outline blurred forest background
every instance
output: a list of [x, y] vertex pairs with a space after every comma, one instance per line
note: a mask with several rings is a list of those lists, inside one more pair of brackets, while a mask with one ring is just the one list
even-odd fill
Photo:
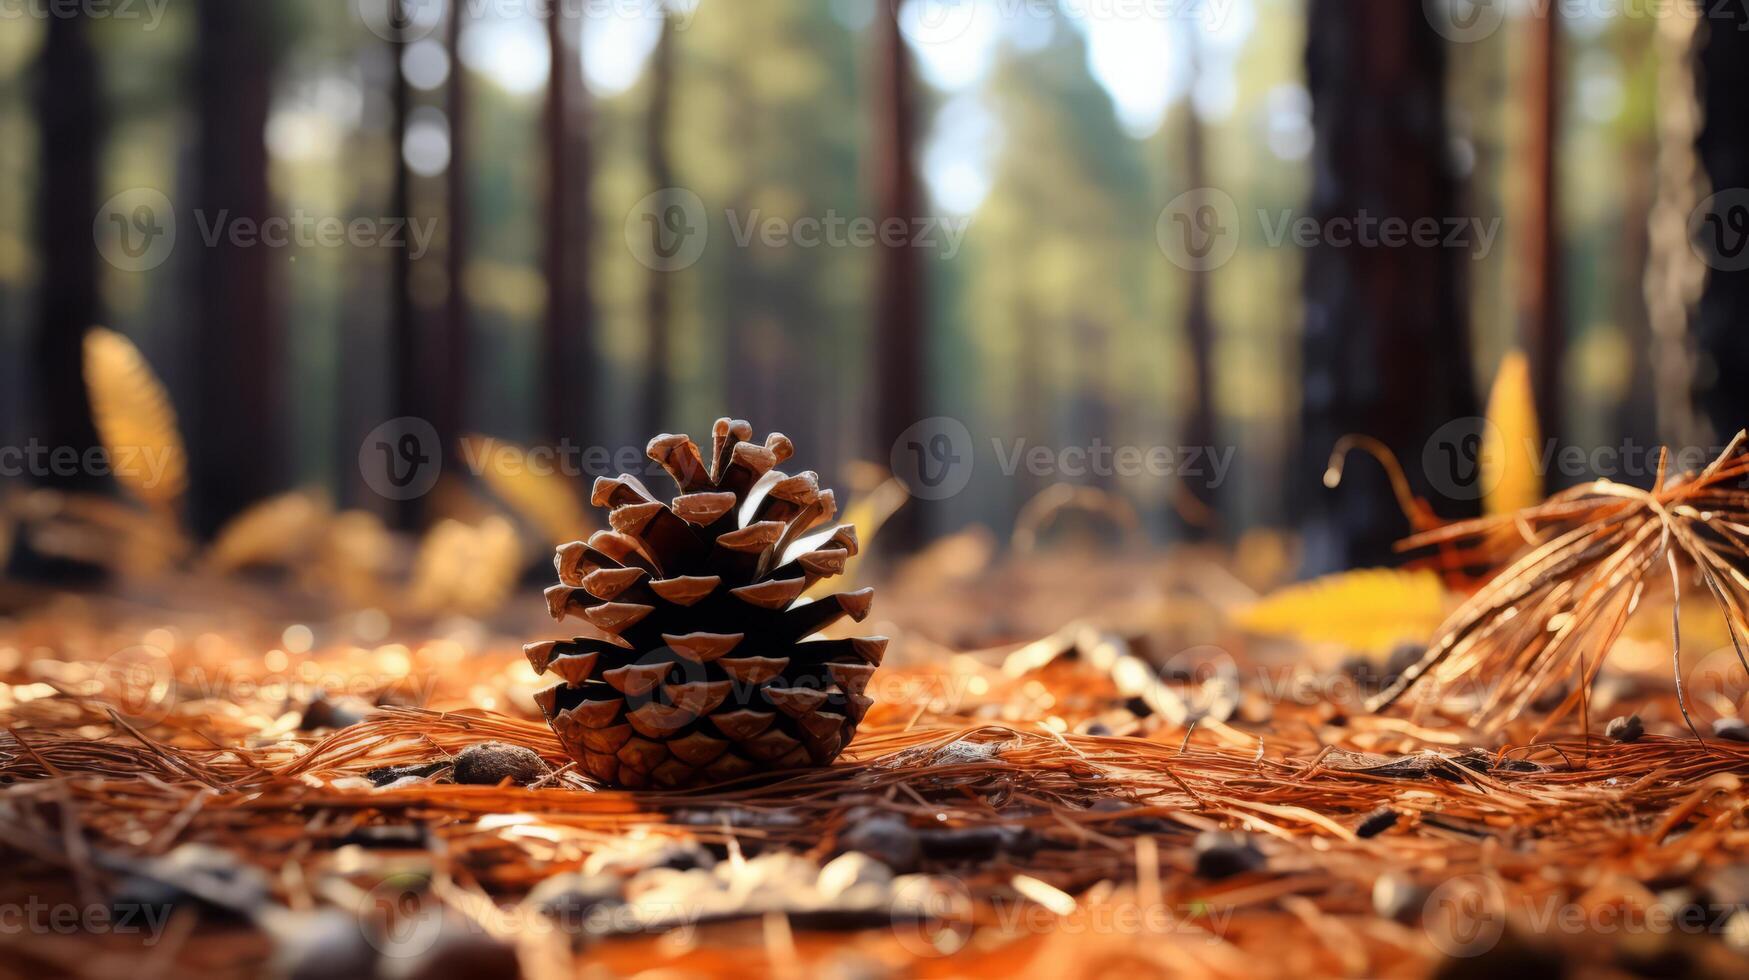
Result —
[[[1473, 415], [1507, 350], [1529, 351], [1544, 429], [1564, 445], [1706, 443], [1748, 421], [1731, 374], [1744, 360], [1742, 274], [1708, 266], [1690, 245], [1693, 209], [1717, 189], [1749, 186], [1742, 4], [1482, 3], [1405, 0], [1207, 0], [1191, 3], [911, 1], [790, 0], [567, 2], [430, 1], [136, 0], [136, 16], [42, 16], [20, 1], [0, 25], [0, 444], [93, 445], [78, 339], [94, 323], [127, 335], [167, 384], [189, 445], [192, 527], [208, 534], [253, 501], [302, 486], [406, 526], [429, 518], [372, 493], [357, 464], [367, 432], [396, 416], [428, 418], [446, 441], [479, 432], [526, 445], [640, 446], [657, 430], [695, 433], [724, 413], [788, 433], [828, 484], [869, 487], [846, 468], [886, 460], [899, 432], [931, 415], [965, 422], [980, 464], [966, 492], [910, 507], [893, 540], [905, 544], [981, 522], [1003, 534], [1049, 479], [1002, 474], [992, 443], [1236, 447], [1232, 473], [1191, 491], [1215, 516], [1191, 519], [1177, 482], [1148, 476], [1085, 479], [1129, 501], [1153, 541], [1298, 525], [1313, 569], [1381, 560], [1407, 527], [1374, 467], [1329, 492], [1318, 481], [1337, 436], [1362, 431], [1384, 439], [1443, 517], [1459, 517], [1476, 502], [1442, 498], [1419, 464], [1430, 432]], [[1472, 220], [1500, 231], [1491, 249], [1300, 247], [1261, 235], [1257, 215], [1336, 216], [1365, 213]], [[431, 247], [204, 247], [196, 215], [231, 214], [434, 220]], [[963, 247], [738, 245], [731, 223], [753, 216], [965, 220]], [[175, 208], [179, 244], [162, 264], [140, 273], [101, 259], [92, 222], [118, 194], [157, 189]], [[1244, 228], [1230, 261], [1202, 272], [1174, 261], [1160, 231], [1176, 198], [1206, 186], [1231, 196]], [[708, 247], [690, 267], [652, 270], [630, 243], [649, 195], [668, 187], [696, 194], [710, 220]]]

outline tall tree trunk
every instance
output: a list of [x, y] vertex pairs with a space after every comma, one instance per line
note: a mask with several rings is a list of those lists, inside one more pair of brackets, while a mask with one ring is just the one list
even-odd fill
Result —
[[[429, 389], [418, 370], [424, 356], [421, 340], [421, 312], [413, 297], [413, 258], [409, 248], [393, 249], [390, 283], [390, 335], [387, 350], [391, 383], [389, 416], [426, 418]], [[392, 214], [413, 221], [411, 175], [405, 158], [405, 141], [412, 108], [413, 93], [402, 66], [403, 43], [398, 40], [388, 41], [388, 53], [392, 69], [391, 112], [393, 167], [390, 210]], [[394, 502], [390, 507], [392, 522], [401, 529], [411, 529], [419, 523], [420, 504], [416, 498]], [[407, 0], [386, 0], [399, 5]], [[452, 62], [451, 71], [460, 70]]]
[[[651, 268], [647, 274], [645, 299], [647, 339], [646, 366], [641, 414], [643, 431], [652, 435], [661, 431], [669, 408], [671, 321], [670, 273]], [[674, 177], [669, 152], [669, 131], [672, 110], [674, 63], [674, 19], [664, 9], [661, 32], [650, 63], [651, 81], [650, 103], [646, 117], [646, 153], [650, 186], [658, 191], [674, 186]]]
[[[81, 455], [97, 444], [82, 368], [82, 337], [98, 320], [97, 258], [89, 224], [81, 216], [97, 214], [98, 161], [102, 124], [98, 68], [87, 34], [88, 20], [83, 17], [50, 17], [42, 55], [36, 114], [42, 128], [39, 149], [41, 182], [36, 219], [43, 263], [38, 324], [30, 351], [33, 364], [28, 433], [46, 447], [71, 447]], [[62, 476], [39, 475], [44, 482], [67, 489], [91, 490], [101, 486], [100, 478], [82, 470]]]
[[[208, 535], [238, 511], [278, 490], [285, 457], [279, 382], [283, 354], [272, 296], [272, 250], [262, 247], [239, 247], [223, 241], [200, 251], [199, 301], [194, 347], [199, 363], [189, 426], [192, 497], [196, 530]], [[227, 215], [232, 220], [266, 221], [272, 215], [265, 138], [273, 64], [263, 5], [229, 0], [204, 0], [199, 4], [195, 84], [200, 132], [194, 202], [209, 223]]]
[[465, 426], [468, 391], [468, 303], [465, 282], [470, 238], [469, 105], [465, 66], [460, 56], [460, 39], [468, 6], [463, 0], [451, 0], [446, 37], [450, 67], [445, 98], [450, 131], [450, 160], [445, 176], [445, 213], [448, 226], [448, 247], [446, 253], [446, 278], [448, 289], [440, 333], [436, 338], [432, 376], [437, 384], [431, 420], [447, 453], [455, 449]]
[[[1384, 476], [1371, 464], [1350, 465], [1340, 488], [1328, 490], [1318, 481], [1337, 440], [1353, 432], [1378, 438], [1402, 460], [1413, 488], [1447, 518], [1476, 511], [1474, 472], [1460, 466], [1441, 472], [1439, 454], [1428, 449], [1436, 433], [1459, 450], [1475, 445], [1450, 431], [1477, 415], [1458, 251], [1443, 247], [1339, 246], [1326, 237], [1306, 258], [1302, 393], [1301, 508], [1308, 572], [1393, 561], [1392, 543], [1408, 531]], [[1366, 214], [1376, 219], [1442, 219], [1457, 215], [1456, 183], [1449, 165], [1444, 100], [1445, 49], [1418, 5], [1396, 0], [1310, 0], [1308, 33], [1308, 81], [1314, 102], [1315, 154], [1310, 213], [1322, 229]]]
[[[879, 253], [874, 340], [877, 378], [877, 458], [883, 458], [906, 429], [924, 418], [925, 365], [925, 312], [923, 271], [916, 250], [900, 242], [883, 242]], [[873, 189], [879, 218], [912, 221], [921, 216], [921, 192], [915, 165], [915, 131], [914, 100], [908, 49], [898, 25], [896, 5], [883, 5], [875, 19], [876, 61], [874, 100], [876, 115], [873, 145]], [[899, 551], [919, 544], [922, 527], [915, 500], [892, 517], [883, 533]]]
[[1522, 161], [1527, 191], [1522, 209], [1519, 315], [1520, 326], [1532, 367], [1533, 387], [1540, 430], [1546, 439], [1558, 439], [1562, 430], [1562, 363], [1566, 346], [1559, 239], [1558, 160], [1560, 78], [1560, 16], [1556, 5], [1550, 4], [1528, 18], [1527, 59], [1523, 84], [1527, 131]]
[[547, 281], [549, 293], [543, 363], [544, 381], [543, 423], [546, 436], [556, 443], [571, 436], [593, 437], [589, 399], [593, 386], [586, 382], [592, 367], [593, 308], [589, 286], [589, 191], [591, 176], [587, 97], [581, 70], [581, 11], [566, 12], [564, 4], [552, 3], [547, 22], [552, 68], [546, 112], [547, 146], [549, 157], [549, 201], [547, 221]]
[[[1182, 430], [1181, 444], [1186, 447], [1213, 448], [1215, 440], [1215, 424], [1213, 351], [1216, 332], [1211, 305], [1211, 270], [1194, 269], [1185, 273], [1188, 277], [1184, 316], [1184, 328], [1191, 359], [1194, 393], [1191, 408]], [[1205, 128], [1189, 98], [1183, 106], [1182, 148], [1186, 187], [1196, 189], [1207, 186], [1207, 170]], [[1185, 490], [1205, 508], [1212, 510], [1217, 500], [1216, 489], [1207, 477], [1185, 477]], [[1197, 24], [1189, 23], [1186, 28], [1192, 77], [1199, 71]], [[1188, 535], [1201, 538], [1207, 530], [1186, 521]]]
[[1696, 376], [1697, 398], [1718, 439], [1727, 439], [1749, 424], [1749, 121], [1740, 104], [1749, 86], [1749, 14], [1738, 4], [1707, 5], [1698, 60], [1698, 84], [1704, 121], [1696, 144], [1700, 162], [1710, 180], [1714, 203], [1693, 231], [1701, 237], [1701, 252], [1709, 257], [1708, 279], [1694, 318], [1694, 334], [1699, 360]]

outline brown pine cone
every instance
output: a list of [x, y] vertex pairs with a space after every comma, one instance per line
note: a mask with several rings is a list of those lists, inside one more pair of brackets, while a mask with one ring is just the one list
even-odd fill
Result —
[[808, 639], [844, 616], [861, 621], [869, 610], [873, 590], [866, 589], [802, 603], [797, 599], [817, 581], [840, 573], [858, 548], [853, 526], [834, 524], [835, 500], [811, 471], [790, 477], [774, 469], [794, 448], [786, 437], [774, 433], [759, 446], [745, 421], [722, 419], [715, 424], [709, 462], [687, 435], [661, 435], [647, 449], [672, 478], [681, 494], [664, 504], [635, 477], [601, 478], [594, 485], [593, 503], [610, 509], [611, 530], [559, 547], [555, 561], [561, 583], [545, 593], [554, 619], [575, 616], [594, 626], [593, 635], [531, 644], [524, 649], [537, 672], [558, 674], [565, 682], [536, 696], [561, 742], [591, 776], [616, 786], [678, 788], [728, 780], [753, 773], [828, 764], [847, 746], [871, 702], [864, 692], [885, 651], [887, 638]]

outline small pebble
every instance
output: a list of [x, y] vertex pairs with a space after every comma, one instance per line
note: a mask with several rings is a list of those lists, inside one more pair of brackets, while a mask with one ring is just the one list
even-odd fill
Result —
[[1375, 880], [1372, 892], [1372, 901], [1375, 913], [1382, 918], [1404, 923], [1411, 923], [1420, 917], [1429, 894], [1428, 890], [1400, 871], [1382, 874]]
[[1355, 832], [1360, 838], [1372, 838], [1396, 825], [1399, 819], [1399, 813], [1387, 807], [1383, 807], [1366, 815], [1357, 826]]
[[1715, 737], [1733, 742], [1749, 742], [1749, 725], [1739, 718], [1720, 718], [1713, 723], [1713, 733]]
[[624, 905], [623, 881], [615, 875], [593, 875], [571, 872], [551, 876], [535, 887], [524, 900], [524, 906], [550, 921], [563, 933], [577, 938], [591, 937], [608, 932], [610, 923], [602, 921], [604, 912]]
[[496, 786], [508, 780], [514, 785], [525, 786], [549, 774], [551, 770], [538, 754], [528, 748], [501, 742], [486, 742], [467, 747], [454, 760], [454, 779], [458, 784]]
[[374, 706], [360, 699], [346, 696], [333, 698], [318, 693], [304, 709], [299, 726], [300, 730], [339, 729], [349, 727], [360, 722], [374, 710]]
[[922, 857], [922, 843], [918, 833], [902, 818], [895, 815], [883, 814], [852, 822], [838, 837], [838, 844], [841, 850], [863, 853], [901, 874], [915, 871]]
[[1638, 741], [1644, 735], [1644, 726], [1638, 714], [1634, 715], [1616, 717], [1609, 722], [1606, 728], [1606, 736], [1620, 743], [1630, 743]]
[[1247, 835], [1216, 831], [1209, 831], [1198, 835], [1194, 843], [1195, 873], [1200, 877], [1212, 880], [1220, 880], [1259, 869], [1266, 863], [1265, 857]]

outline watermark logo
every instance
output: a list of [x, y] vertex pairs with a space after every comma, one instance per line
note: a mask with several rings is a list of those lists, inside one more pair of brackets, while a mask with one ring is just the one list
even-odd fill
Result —
[[625, 240], [634, 258], [652, 271], [672, 272], [690, 268], [703, 254], [709, 238], [708, 216], [703, 202], [696, 193], [686, 188], [668, 187], [651, 193], [638, 202], [626, 216], [624, 228]]
[[1504, 893], [1498, 883], [1484, 875], [1472, 874], [1449, 879], [1431, 892], [1423, 905], [1422, 923], [1424, 930], [1433, 945], [1446, 956], [1461, 958], [1475, 957], [1494, 949], [1504, 933], [1506, 922], [1506, 905]]
[[912, 496], [924, 500], [945, 500], [964, 490], [971, 478], [974, 467], [973, 444], [970, 432], [962, 422], [952, 417], [939, 416], [922, 420], [907, 428], [893, 443], [889, 456], [890, 471], [901, 481]]
[[1438, 34], [1454, 43], [1475, 43], [1491, 37], [1503, 26], [1507, 15], [1507, 0], [1422, 0], [1424, 13], [1429, 23]]
[[945, 957], [962, 950], [972, 936], [974, 904], [968, 888], [958, 878], [910, 876], [895, 883], [891, 903], [892, 928], [898, 944], [907, 952], [919, 958]]
[[1157, 218], [1156, 241], [1170, 261], [1186, 271], [1205, 272], [1220, 268], [1232, 259], [1237, 250], [1240, 218], [1235, 200], [1224, 191], [1213, 187], [1201, 187], [1180, 194], [1168, 203]]
[[948, 44], [964, 36], [978, 18], [978, 0], [889, 0], [892, 16], [896, 17], [900, 31], [913, 45], [923, 46]]
[[176, 698], [176, 679], [170, 659], [165, 651], [155, 646], [141, 644], [117, 651], [97, 665], [92, 678], [92, 695], [112, 705], [124, 716], [138, 723], [154, 724], [165, 719], [173, 709]]
[[1733, 646], [1723, 646], [1708, 653], [1684, 670], [1684, 692], [1690, 703], [1707, 705], [1721, 714], [1738, 714], [1749, 705], [1749, 675]]
[[1749, 269], [1749, 188], [1732, 188], [1713, 194], [1695, 208], [1689, 222], [1690, 244], [1699, 258], [1715, 271], [1732, 272]]
[[1447, 498], [1455, 500], [1476, 500], [1490, 493], [1499, 483], [1504, 467], [1500, 466], [1500, 454], [1506, 451], [1504, 438], [1498, 427], [1484, 417], [1465, 417], [1443, 424], [1431, 435], [1424, 447], [1422, 460], [1424, 472], [1431, 486]]
[[409, 44], [430, 37], [442, 22], [445, 0], [356, 0], [358, 15], [368, 30], [381, 39], [392, 43]]
[[430, 492], [437, 482], [443, 463], [443, 449], [434, 425], [422, 418], [403, 416], [385, 422], [373, 429], [361, 443], [358, 457], [360, 472], [371, 490], [388, 500], [403, 501], [419, 498]]
[[420, 874], [400, 873], [384, 878], [363, 897], [359, 911], [360, 927], [368, 943], [386, 958], [399, 959], [421, 956], [435, 945], [443, 932], [443, 908], [429, 893], [427, 879]]
[[150, 271], [163, 265], [173, 253], [177, 238], [177, 222], [174, 206], [167, 196], [155, 189], [142, 187], [127, 190], [111, 198], [100, 208], [93, 225], [94, 240], [100, 255], [110, 264], [121, 271], [138, 273]]
[[155, 31], [162, 22], [169, 0], [0, 0], [0, 21], [27, 19], [83, 19], [95, 21], [144, 21], [143, 30]]

